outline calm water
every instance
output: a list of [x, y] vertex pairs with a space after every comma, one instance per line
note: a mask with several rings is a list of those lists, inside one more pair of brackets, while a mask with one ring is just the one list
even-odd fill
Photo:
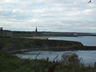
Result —
[[47, 59], [45, 58], [49, 57], [49, 60], [52, 61], [53, 61], [53, 59], [57, 56], [59, 57], [55, 60], [57, 61], [60, 61], [62, 59], [62, 55], [66, 53], [68, 54], [75, 53], [79, 56], [79, 58], [83, 64], [84, 63], [86, 65], [90, 65], [88, 64], [93, 65], [96, 61], [96, 50], [94, 51], [38, 51], [26, 52], [23, 54], [17, 54], [15, 55], [21, 58], [28, 59], [36, 59], [37, 54], [38, 55], [37, 59]]
[[[92, 51], [38, 51], [26, 52], [23, 54], [16, 54], [18, 57], [26, 59], [26, 58], [29, 59], [36, 59], [37, 54], [38, 55], [37, 59], [47, 59], [45, 58], [49, 57], [49, 60], [52, 61], [53, 61], [53, 59], [57, 56], [59, 57], [55, 60], [60, 61], [62, 59], [62, 55], [65, 53], [69, 54], [72, 53], [76, 53], [79, 57], [82, 63], [86, 64], [84, 65], [89, 65], [89, 64], [93, 65], [96, 61], [96, 50]], [[96, 37], [94, 36], [85, 36], [81, 37], [60, 37], [50, 38], [48, 39], [55, 40], [63, 40], [74, 41], [78, 41], [82, 43], [83, 45], [88, 46], [96, 46]]]
[[78, 41], [82, 43], [83, 45], [88, 46], [96, 46], [96, 36], [82, 36], [78, 37], [57, 37], [49, 38], [49, 40], [61, 40], [74, 41]]

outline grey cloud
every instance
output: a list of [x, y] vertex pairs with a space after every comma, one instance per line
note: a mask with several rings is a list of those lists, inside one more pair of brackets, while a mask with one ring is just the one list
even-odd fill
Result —
[[8, 28], [12, 30], [31, 30], [31, 26], [34, 29], [37, 25], [39, 28], [39, 30], [52, 31], [81, 31], [83, 32], [91, 30], [90, 31], [92, 32], [96, 30], [95, 27], [96, 29], [96, 13], [95, 15], [96, 11], [96, 5], [95, 7], [94, 3], [90, 4], [88, 4], [87, 0], [20, 0], [12, 1], [14, 0], [9, 0], [6, 2], [5, 0], [1, 0], [0, 5], [0, 26], [5, 26], [3, 27]]

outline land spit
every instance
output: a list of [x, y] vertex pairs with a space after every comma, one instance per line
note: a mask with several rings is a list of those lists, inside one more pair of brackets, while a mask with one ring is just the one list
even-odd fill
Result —
[[36, 39], [22, 38], [0, 38], [0, 50], [6, 51], [10, 53], [19, 53], [17, 52], [21, 53], [20, 52], [32, 51], [36, 51], [40, 50], [45, 51], [59, 51], [74, 50], [96, 50], [96, 47], [88, 46], [83, 46], [83, 44], [79, 42], [71, 41], [67, 41], [55, 40], [41, 39]]

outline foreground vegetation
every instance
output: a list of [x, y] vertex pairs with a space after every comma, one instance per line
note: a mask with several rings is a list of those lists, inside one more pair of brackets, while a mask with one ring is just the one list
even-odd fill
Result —
[[60, 62], [49, 62], [48, 59], [44, 60], [40, 60], [34, 59], [36, 60], [21, 59], [17, 57], [10, 54], [4, 53], [0, 53], [0, 72], [96, 72], [96, 67], [95, 66], [93, 67], [89, 67], [91, 66], [86, 67], [83, 65], [81, 65], [78, 59], [78, 56], [76, 55], [75, 54], [68, 58], [68, 57], [67, 55], [67, 59], [66, 56], [63, 56], [63, 59], [66, 59], [65, 61], [63, 60]]

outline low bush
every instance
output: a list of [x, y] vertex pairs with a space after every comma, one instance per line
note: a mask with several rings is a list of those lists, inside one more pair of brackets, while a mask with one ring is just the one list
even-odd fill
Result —
[[63, 60], [61, 64], [61, 62], [56, 63], [58, 62], [50, 62], [47, 60], [48, 61], [44, 60], [36, 60], [38, 59], [33, 60], [25, 59], [21, 59], [13, 55], [5, 53], [0, 53], [0, 72], [96, 72], [96, 67], [91, 67], [79, 66], [75, 64], [76, 65], [72, 64], [75, 63], [75, 61], [72, 60], [75, 60], [79, 62], [76, 62], [76, 63], [80, 62], [77, 60], [77, 55], [74, 54], [69, 57], [68, 58], [68, 64], [66, 65], [64, 61], [66, 60]]

